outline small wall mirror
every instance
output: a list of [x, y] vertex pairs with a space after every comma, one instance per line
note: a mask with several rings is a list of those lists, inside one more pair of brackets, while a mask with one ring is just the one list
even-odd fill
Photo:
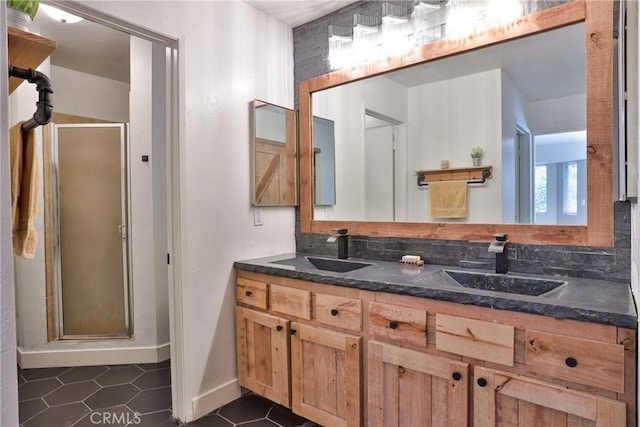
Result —
[[335, 121], [315, 116], [313, 118], [313, 134], [314, 152], [313, 156], [314, 174], [314, 203], [316, 207], [331, 206], [336, 205], [335, 168]]
[[254, 100], [250, 103], [251, 121], [251, 166], [252, 204], [258, 206], [294, 206], [298, 204], [297, 174], [297, 136], [296, 111], [258, 100]]

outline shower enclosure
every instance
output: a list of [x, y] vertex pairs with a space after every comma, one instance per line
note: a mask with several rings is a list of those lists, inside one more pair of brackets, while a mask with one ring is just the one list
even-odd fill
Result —
[[56, 312], [54, 321], [57, 339], [68, 339], [127, 338], [131, 336], [130, 311], [128, 225], [129, 221], [128, 184], [128, 173], [126, 125], [121, 123], [86, 124], [56, 124], [52, 125], [53, 207], [53, 271]]

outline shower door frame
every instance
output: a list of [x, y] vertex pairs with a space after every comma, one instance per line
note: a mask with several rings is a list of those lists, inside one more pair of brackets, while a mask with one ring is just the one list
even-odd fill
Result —
[[[52, 170], [54, 181], [52, 188], [54, 232], [53, 258], [54, 278], [56, 325], [55, 324], [56, 340], [92, 340], [115, 339], [131, 339], [133, 328], [132, 322], [133, 316], [132, 310], [131, 264], [130, 230], [131, 218], [129, 182], [130, 173], [129, 150], [129, 134], [128, 123], [93, 123], [71, 124], [58, 124], [52, 123], [51, 130]], [[64, 334], [64, 316], [62, 292], [62, 264], [60, 224], [59, 191], [58, 132], [59, 128], [120, 128], [120, 150], [121, 216], [122, 222], [120, 231], [122, 240], [124, 313], [125, 334], [104, 334], [76, 335]]]

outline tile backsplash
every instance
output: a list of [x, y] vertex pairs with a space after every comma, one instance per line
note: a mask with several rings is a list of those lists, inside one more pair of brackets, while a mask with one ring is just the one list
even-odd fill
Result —
[[[550, 245], [536, 245], [508, 243], [509, 272], [566, 276], [619, 281], [630, 281], [631, 269], [631, 243], [630, 202], [615, 202], [615, 247], [593, 247]], [[405, 254], [419, 255], [429, 264], [485, 269], [490, 270], [494, 269], [494, 255], [488, 252], [489, 242], [426, 239], [361, 236], [351, 235], [349, 245], [349, 257], [374, 259], [390, 261], [399, 260]], [[335, 256], [337, 252], [336, 244], [327, 242], [328, 235], [301, 233], [299, 222], [296, 223], [296, 247], [298, 252], [305, 252]]]

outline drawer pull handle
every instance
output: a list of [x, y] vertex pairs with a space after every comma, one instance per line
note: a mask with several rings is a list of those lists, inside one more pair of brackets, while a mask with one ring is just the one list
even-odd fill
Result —
[[283, 326], [279, 325], [277, 325], [276, 328], [277, 331], [279, 332], [283, 330]]
[[576, 359], [572, 357], [567, 357], [565, 360], [566, 365], [571, 368], [572, 368], [576, 367], [578, 363]]
[[290, 329], [290, 335], [292, 335], [292, 336], [296, 334], [297, 330], [295, 329]]
[[247, 290], [246, 292], [245, 290], [245, 294], [248, 298], [249, 297], [252, 295], [252, 291]]
[[394, 329], [396, 329], [398, 326], [398, 322], [395, 321], [391, 321], [389, 324], [389, 328]]
[[338, 314], [338, 310], [336, 309], [332, 309], [330, 312], [332, 316], [337, 316]]
[[477, 384], [481, 387], [485, 387], [487, 384], [487, 383], [486, 379], [482, 378], [480, 378], [477, 380]]
[[453, 372], [452, 376], [453, 380], [458, 381], [462, 378], [462, 375], [458, 372]]

